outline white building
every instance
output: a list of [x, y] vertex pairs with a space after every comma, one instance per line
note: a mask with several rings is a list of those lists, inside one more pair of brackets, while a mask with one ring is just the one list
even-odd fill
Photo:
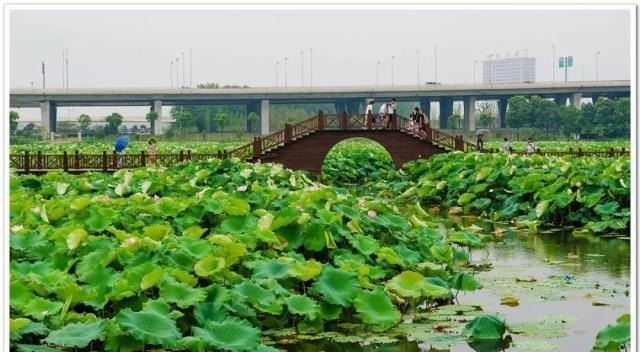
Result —
[[495, 58], [491, 54], [488, 59], [482, 62], [483, 66], [483, 83], [522, 83], [535, 82], [535, 64], [536, 58], [532, 57], [519, 57]]

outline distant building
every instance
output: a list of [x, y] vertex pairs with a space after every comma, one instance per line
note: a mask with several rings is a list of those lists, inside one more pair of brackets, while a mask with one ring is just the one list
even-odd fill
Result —
[[489, 59], [482, 62], [483, 66], [483, 83], [524, 83], [535, 82], [535, 64], [536, 58], [532, 57], [520, 57], [496, 58], [492, 59], [491, 55]]

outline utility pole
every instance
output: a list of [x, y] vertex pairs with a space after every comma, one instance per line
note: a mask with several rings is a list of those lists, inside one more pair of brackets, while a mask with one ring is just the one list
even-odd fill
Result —
[[66, 87], [68, 90], [69, 86], [69, 73], [68, 58], [69, 54], [68, 49], [65, 49], [66, 54], [65, 58], [66, 70]]
[[192, 86], [192, 50], [190, 47], [189, 52], [190, 64], [189, 81], [189, 88], [193, 87]]
[[45, 64], [43, 60], [42, 62], [42, 79], [43, 91], [45, 88]]

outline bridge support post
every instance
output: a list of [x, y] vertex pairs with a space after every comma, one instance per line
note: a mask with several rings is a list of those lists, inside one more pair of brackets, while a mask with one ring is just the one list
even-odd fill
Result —
[[150, 132], [154, 135], [159, 135], [161, 134], [161, 130], [160, 126], [161, 122], [165, 123], [162, 119], [162, 101], [160, 100], [154, 100], [153, 104], [151, 107], [150, 111], [152, 112], [156, 112], [158, 115], [153, 127], [154, 127], [152, 131]]
[[263, 99], [260, 103], [261, 107], [261, 111], [260, 115], [261, 119], [261, 135], [268, 135], [269, 133], [269, 100]]
[[285, 123], [284, 134], [284, 143], [288, 143], [292, 141], [292, 125], [288, 123]]
[[[56, 131], [57, 115], [57, 108], [54, 102], [46, 101], [40, 103], [41, 115], [41, 119], [42, 125], [44, 129], [45, 134], [48, 133], [53, 133]], [[48, 139], [46, 135], [44, 139]]]
[[439, 101], [439, 110], [440, 128], [445, 129], [449, 128], [448, 123], [448, 117], [452, 114], [453, 110], [453, 98], [447, 97], [441, 97]]
[[253, 158], [258, 158], [262, 152], [262, 148], [261, 137], [255, 136], [253, 142]]
[[464, 131], [471, 131], [475, 130], [475, 104], [476, 100], [475, 97], [469, 97], [464, 100]]
[[508, 99], [505, 97], [501, 97], [503, 98], [498, 99], [498, 107], [499, 123], [499, 127], [502, 128], [506, 128], [506, 114], [508, 103]]
[[574, 106], [575, 108], [580, 109], [581, 105], [582, 93], [578, 93], [573, 93], [570, 97], [570, 104]]
[[347, 113], [345, 112], [341, 112], [343, 113], [339, 113], [338, 118], [339, 125], [339, 129], [344, 130], [346, 130], [348, 126], [347, 119]]

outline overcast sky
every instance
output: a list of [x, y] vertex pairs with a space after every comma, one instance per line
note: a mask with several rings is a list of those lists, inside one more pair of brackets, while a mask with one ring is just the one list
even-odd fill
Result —
[[[285, 60], [287, 86], [307, 86], [312, 82], [314, 86], [373, 85], [391, 85], [392, 59], [395, 85], [415, 84], [436, 79], [444, 83], [472, 83], [476, 59], [476, 78], [481, 81], [481, 62], [491, 54], [536, 57], [536, 81], [552, 81], [553, 43], [556, 56], [574, 55], [574, 67], [568, 70], [568, 80], [595, 80], [597, 55], [599, 80], [630, 79], [632, 43], [631, 8], [582, 6], [518, 8], [511, 6], [500, 9], [479, 5], [449, 9], [412, 6], [377, 9], [370, 6], [362, 6], [349, 10], [339, 7], [315, 9], [268, 9], [228, 10], [211, 7], [162, 10], [156, 6], [145, 9], [93, 9], [83, 8], [11, 9], [9, 31], [10, 87], [42, 87], [41, 61], [46, 63], [46, 88], [62, 87], [63, 51], [68, 49], [69, 87], [168, 87], [176, 82], [176, 68], [181, 83], [189, 84], [190, 72], [192, 85], [208, 82], [265, 87], [275, 87], [277, 67], [279, 87], [285, 84]], [[555, 80], [563, 80], [565, 75], [556, 64]]]

